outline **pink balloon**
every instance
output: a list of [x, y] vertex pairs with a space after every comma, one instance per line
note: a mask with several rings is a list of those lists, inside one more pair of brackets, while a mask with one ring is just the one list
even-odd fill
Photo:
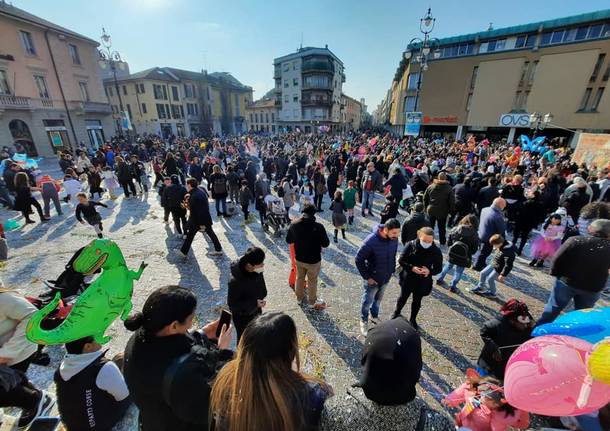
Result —
[[533, 413], [550, 416], [571, 416], [584, 414], [597, 410], [610, 402], [610, 386], [597, 382], [593, 383], [588, 401], [581, 409], [576, 406], [587, 373], [585, 360], [591, 352], [593, 345], [585, 340], [567, 336], [541, 336], [530, 340], [519, 347], [510, 358], [505, 372], [504, 389], [507, 401], [513, 406]]

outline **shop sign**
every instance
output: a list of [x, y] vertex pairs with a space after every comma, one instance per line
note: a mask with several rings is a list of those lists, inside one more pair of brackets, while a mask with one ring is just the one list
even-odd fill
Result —
[[453, 116], [435, 117], [425, 116], [423, 119], [423, 123], [426, 124], [432, 123], [441, 124], [457, 124], [458, 122], [458, 118], [457, 116]]
[[508, 113], [500, 116], [498, 125], [502, 127], [506, 127], [515, 128], [513, 127], [525, 128], [529, 127], [530, 123], [530, 113], [522, 113], [514, 114]]

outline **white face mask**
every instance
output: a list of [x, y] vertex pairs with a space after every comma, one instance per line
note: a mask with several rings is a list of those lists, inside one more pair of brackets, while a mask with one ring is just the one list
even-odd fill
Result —
[[423, 241], [420, 239], [419, 241], [421, 246], [425, 249], [426, 249], [432, 246], [432, 243], [428, 243]]
[[263, 273], [264, 270], [264, 266], [260, 266], [262, 267], [253, 268], [253, 271], [259, 274]]

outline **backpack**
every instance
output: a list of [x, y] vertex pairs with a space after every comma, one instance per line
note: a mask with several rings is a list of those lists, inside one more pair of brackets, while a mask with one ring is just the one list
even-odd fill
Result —
[[278, 186], [277, 191], [277, 195], [278, 197], [283, 198], [285, 195], [285, 191], [283, 186], [279, 185]]
[[471, 266], [472, 262], [472, 257], [469, 248], [467, 244], [461, 241], [456, 241], [449, 247], [448, 254], [448, 259], [450, 263], [463, 267], [467, 267]]
[[215, 194], [224, 194], [227, 192], [226, 183], [226, 178], [222, 177], [220, 177], [215, 179], [213, 185], [213, 189]]

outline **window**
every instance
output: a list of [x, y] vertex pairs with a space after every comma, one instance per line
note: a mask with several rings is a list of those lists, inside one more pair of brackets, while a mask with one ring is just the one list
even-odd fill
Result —
[[293, 98], [293, 102], [298, 102], [299, 98], [298, 100], [298, 95], [294, 95]]
[[598, 55], [598, 58], [594, 67], [594, 69], [590, 78], [591, 83], [592, 82], [596, 80], [598, 76], [605, 59], [606, 55], [607, 54], [603, 53]]
[[466, 106], [466, 110], [467, 112], [470, 111], [471, 105], [473, 95], [474, 94], [470, 93], [467, 98]]
[[418, 80], [419, 82], [420, 77], [420, 73], [418, 72], [413, 72], [415, 73], [410, 73], [408, 77], [407, 90], [417, 90]]
[[269, 115], [267, 112], [265, 115], [266, 121], [266, 123], [269, 123]]
[[525, 61], [523, 66], [519, 85], [523, 85], [524, 82], [527, 75], [527, 70], [528, 72], [530, 62], [529, 61]]
[[539, 61], [537, 60], [538, 61], [534, 61], [531, 66], [528, 80], [528, 84], [531, 85], [533, 82], [534, 81], [537, 70], [537, 68]]
[[603, 37], [610, 37], [610, 23], [607, 23], [605, 24], [600, 36]]
[[589, 28], [589, 32], [587, 36], [588, 39], [591, 39], [600, 37], [600, 36], [603, 26], [602, 24], [596, 24], [598, 25], [593, 25]]
[[143, 83], [139, 84], [140, 89], [140, 93], [143, 94], [145, 93], [145, 87]]
[[296, 61], [294, 62], [293, 63], [293, 70], [297, 70], [297, 66], [298, 62]]
[[605, 88], [601, 87], [597, 90], [591, 106], [591, 111], [597, 111], [598, 107], [604, 92]]
[[72, 44], [68, 44], [70, 55], [72, 59], [73, 64], [78, 65], [82, 64], [81, 63], [77, 45]]
[[87, 82], [81, 81], [80, 83], [79, 81], [79, 86], [82, 100], [85, 101], [90, 101], [90, 97], [89, 96]]
[[546, 32], [541, 35], [541, 40], [540, 45], [542, 46], [550, 44], [552, 33], [550, 32]]
[[162, 93], [161, 86], [157, 84], [153, 84], [153, 88], [154, 98], [157, 99], [162, 99]]
[[475, 88], [477, 76], [478, 74], [478, 66], [475, 66], [473, 69], [472, 75], [471, 77], [470, 88], [473, 89]]
[[145, 103], [142, 103], [141, 106], [142, 113], [146, 114], [147, 112], [147, 108]]
[[126, 97], [127, 93], [127, 89], [126, 85], [122, 85], [123, 96], [124, 94]]
[[284, 63], [283, 71], [286, 72], [288, 72], [290, 68], [290, 63]]
[[564, 34], [564, 30], [557, 30], [552, 32], [550, 43], [553, 44], [557, 43], [561, 43], [563, 39]]
[[252, 124], [253, 122], [254, 124], [253, 115], [251, 112], [249, 115], [250, 119], [250, 121]]
[[284, 80], [284, 88], [288, 88], [289, 87], [289, 83], [288, 80]]
[[108, 88], [106, 87], [104, 88], [105, 94], [108, 98], [109, 95], [108, 94]]
[[565, 34], [563, 40], [564, 43], [570, 42], [574, 40], [577, 32], [577, 29], [575, 28], [567, 30], [566, 29]]
[[113, 91], [112, 87], [107, 87], [107, 92], [110, 97], [113, 97]]
[[138, 84], [134, 84], [134, 86], [136, 94], [139, 94], [140, 93]]
[[526, 109], [527, 101], [530, 92], [528, 91], [517, 91], [513, 104], [513, 109], [519, 111], [523, 111]]
[[167, 87], [164, 85], [161, 86], [161, 87], [163, 95], [163, 100], [168, 100]]
[[7, 73], [5, 70], [0, 70], [0, 95], [10, 95], [11, 91], [9, 85]]
[[407, 96], [404, 98], [404, 102], [405, 112], [412, 112], [416, 111], [416, 97], [414, 96]]
[[193, 96], [192, 90], [192, 86], [187, 84], [184, 84], [184, 90], [186, 99], [187, 98], [192, 98]]
[[586, 27], [579, 27], [576, 32], [575, 39], [576, 40], [580, 40], [585, 39], [588, 31], [589, 26], [584, 26]]
[[20, 36], [23, 47], [27, 55], [36, 55], [36, 51], [34, 46], [33, 39], [31, 33], [30, 33], [26, 31], [20, 31]]
[[497, 51], [505, 49], [506, 39], [499, 39], [496, 44], [496, 46], [495, 50]]
[[289, 101], [289, 96], [286, 94], [284, 98], [284, 102], [288, 103]]
[[178, 101], [179, 99], [178, 87], [174, 86], [171, 87], [172, 93], [172, 97], [174, 101]]
[[255, 113], [255, 122], [258, 123], [259, 122], [258, 117], [258, 113]]
[[610, 64], [609, 64], [604, 74], [602, 79], [604, 82], [609, 80], [610, 76]]
[[506, 40], [507, 39], [499, 39], [497, 40], [493, 40], [488, 42], [488, 46], [487, 51], [490, 52], [503, 50], [505, 46]]
[[515, 48], [519, 48], [530, 47], [534, 46], [536, 38], [536, 34], [532, 34], [528, 35], [524, 35], [518, 36], [515, 44]]
[[592, 88], [587, 88], [584, 94], [580, 104], [579, 111], [586, 111], [587, 109], [592, 92]]
[[293, 78], [293, 86], [297, 86], [299, 85], [298, 78]]
[[35, 82], [39, 95], [40, 99], [49, 99], [49, 94], [45, 78], [44, 76], [36, 75], [34, 75], [34, 78]]
[[179, 105], [180, 117], [180, 118], [184, 118], [184, 109], [183, 105]]
[[130, 104], [126, 104], [127, 109], [128, 113], [129, 119], [132, 119], [132, 113]]
[[165, 119], [166, 117], [165, 109], [163, 104], [158, 104], [156, 105], [157, 111], [157, 115], [159, 118], [160, 119]]
[[170, 112], [170, 105], [166, 104], [163, 106], [165, 106], [165, 110], [167, 118], [170, 119], [172, 118]]

